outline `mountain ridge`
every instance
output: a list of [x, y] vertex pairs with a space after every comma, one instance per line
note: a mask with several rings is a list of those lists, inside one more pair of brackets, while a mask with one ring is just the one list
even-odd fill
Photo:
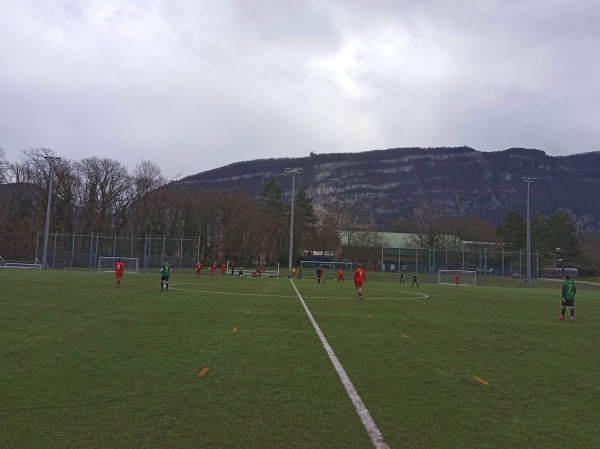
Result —
[[526, 214], [527, 185], [520, 179], [524, 177], [538, 178], [530, 187], [530, 211], [540, 211], [549, 216], [563, 209], [572, 215], [579, 230], [600, 230], [600, 151], [561, 156], [550, 156], [538, 149], [513, 148], [492, 152], [482, 152], [466, 146], [456, 147], [421, 148], [417, 147], [374, 150], [356, 153], [312, 153], [307, 157], [258, 159], [238, 162], [183, 178], [174, 182], [175, 185], [208, 190], [230, 191], [257, 198], [265, 180], [274, 177], [277, 183], [285, 187], [284, 200], [290, 202], [292, 178], [285, 168], [302, 168], [303, 172], [295, 176], [296, 191], [303, 189], [312, 197], [314, 205], [330, 210], [335, 202], [363, 201], [371, 210], [373, 226], [382, 229], [392, 220], [414, 216], [421, 208], [435, 208], [447, 213], [475, 215], [498, 226], [510, 208], [516, 208]]

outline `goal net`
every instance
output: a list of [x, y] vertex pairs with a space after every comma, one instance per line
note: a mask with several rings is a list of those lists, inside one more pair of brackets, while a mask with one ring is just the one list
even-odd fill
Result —
[[36, 269], [41, 269], [41, 263], [37, 259], [34, 261], [16, 261], [6, 260], [0, 256], [0, 268], [13, 268]]
[[98, 260], [98, 271], [109, 272], [114, 272], [114, 264], [120, 259], [125, 265], [124, 272], [135, 273], [139, 272], [139, 258], [123, 257], [105, 257], [101, 256]]
[[457, 285], [457, 280], [459, 285], [466, 285], [477, 286], [477, 271], [451, 270], [438, 270], [438, 284]]
[[350, 262], [334, 262], [312, 261], [301, 261], [302, 276], [313, 275], [315, 274], [315, 270], [319, 267], [325, 270], [329, 269], [336, 270], [335, 274], [337, 277], [337, 270], [341, 268], [342, 269], [347, 272], [351, 272], [353, 268], [353, 264]]

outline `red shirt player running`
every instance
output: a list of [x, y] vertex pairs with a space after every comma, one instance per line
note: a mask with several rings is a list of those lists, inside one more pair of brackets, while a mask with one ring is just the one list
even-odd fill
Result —
[[120, 260], [122, 259], [118, 259], [116, 263], [115, 261], [114, 267], [116, 276], [116, 287], [121, 287], [121, 278], [124, 272], [124, 270], [125, 264]]
[[337, 281], [340, 282], [340, 281], [343, 282], [344, 280], [344, 273], [343, 269], [340, 268], [338, 271]]
[[363, 299], [363, 295], [362, 288], [363, 284], [366, 283], [366, 273], [359, 263], [358, 265], [357, 263], [357, 268], [354, 273], [354, 281], [356, 286], [357, 292], [357, 298], [359, 299]]
[[221, 272], [223, 276], [225, 275], [226, 271], [226, 264], [224, 263], [222, 263], [221, 268]]
[[195, 266], [196, 270], [196, 278], [198, 278], [200, 276], [202, 268], [203, 268], [203, 265], [199, 260]]

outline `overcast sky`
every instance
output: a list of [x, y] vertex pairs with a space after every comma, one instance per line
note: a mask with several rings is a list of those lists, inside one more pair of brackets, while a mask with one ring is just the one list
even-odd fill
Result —
[[53, 149], [57, 155], [76, 161], [93, 156], [118, 160], [131, 170], [141, 159], [159, 163], [167, 179], [190, 175], [238, 161], [273, 157], [306, 156], [310, 153], [352, 152], [411, 146], [469, 146], [482, 151], [495, 151], [515, 147], [538, 148], [553, 156], [600, 150], [600, 2], [593, 0], [359, 0], [304, 1], [295, 0], [0, 0], [0, 144], [10, 162], [20, 162], [23, 150], [44, 147]]

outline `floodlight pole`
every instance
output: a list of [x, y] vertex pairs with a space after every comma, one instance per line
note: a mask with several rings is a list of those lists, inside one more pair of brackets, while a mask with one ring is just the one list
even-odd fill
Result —
[[47, 252], [49, 232], [50, 221], [51, 211], [52, 189], [53, 181], [53, 162], [62, 159], [59, 157], [49, 156], [45, 156], [46, 161], [48, 161], [49, 165], [49, 183], [48, 194], [47, 209], [45, 229], [45, 233], [43, 249], [42, 264], [42, 269], [47, 269]]
[[527, 207], [526, 211], [527, 231], [527, 281], [527, 288], [531, 288], [531, 245], [530, 206], [530, 184], [536, 181], [538, 178], [528, 177], [523, 177], [522, 181], [527, 184]]
[[294, 223], [294, 215], [295, 193], [295, 175], [303, 171], [303, 168], [286, 168], [284, 172], [292, 174], [292, 190], [291, 209], [290, 232], [289, 246], [288, 269], [288, 277], [292, 277], [293, 251], [293, 245]]

